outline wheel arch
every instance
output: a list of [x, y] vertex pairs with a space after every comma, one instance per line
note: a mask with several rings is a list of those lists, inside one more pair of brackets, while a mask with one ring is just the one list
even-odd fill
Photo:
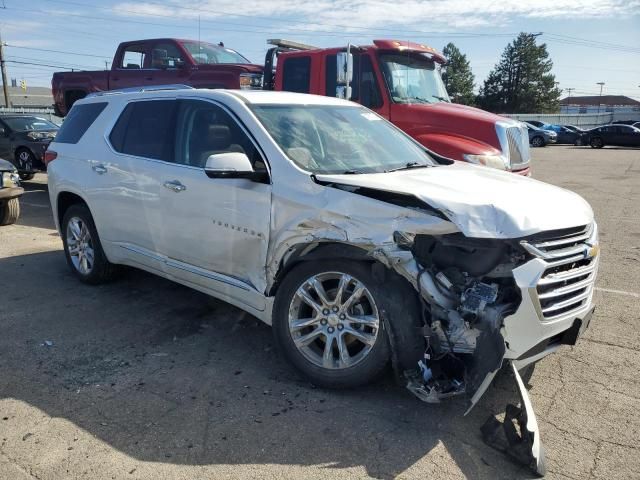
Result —
[[76, 193], [69, 191], [63, 191], [58, 193], [56, 201], [56, 220], [59, 227], [59, 231], [63, 230], [62, 229], [62, 223], [65, 214], [68, 209], [73, 205], [78, 204], [85, 205], [89, 210], [92, 215], [91, 209], [85, 199]]

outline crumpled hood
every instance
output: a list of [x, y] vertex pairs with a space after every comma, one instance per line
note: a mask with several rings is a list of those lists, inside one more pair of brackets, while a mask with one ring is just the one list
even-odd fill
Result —
[[593, 221], [593, 210], [582, 197], [570, 191], [526, 177], [485, 167], [456, 162], [452, 165], [413, 169], [388, 173], [348, 175], [316, 175], [317, 181], [328, 182], [413, 195], [441, 212], [467, 236], [483, 238], [518, 238], [545, 231], [567, 228], [589, 224]]

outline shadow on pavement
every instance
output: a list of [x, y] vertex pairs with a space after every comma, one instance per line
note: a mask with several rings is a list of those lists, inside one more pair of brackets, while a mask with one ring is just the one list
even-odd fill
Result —
[[21, 210], [21, 215], [16, 224], [31, 227], [55, 230], [55, 225], [49, 199], [47, 183], [28, 181], [26, 182], [21, 182], [21, 186], [24, 188], [25, 192], [20, 198]]
[[[0, 259], [1, 329], [0, 398], [15, 397], [41, 409], [51, 416], [65, 418], [125, 454], [145, 461], [197, 465], [222, 464], [260, 464], [321, 465], [329, 470], [361, 465], [375, 478], [392, 478], [404, 472], [435, 448], [444, 448], [467, 478], [524, 478], [532, 475], [482, 443], [479, 428], [491, 411], [502, 411], [506, 402], [516, 402], [516, 392], [510, 386], [494, 388], [468, 417], [462, 417], [467, 401], [458, 400], [438, 405], [424, 405], [387, 377], [372, 386], [348, 391], [326, 391], [309, 385], [275, 354], [269, 327], [237, 309], [189, 289], [139, 271], [127, 271], [119, 281], [95, 288], [80, 284], [67, 269], [62, 252], [58, 251]], [[433, 455], [432, 471], [448, 477], [446, 460]], [[34, 290], [41, 293], [34, 302]]]

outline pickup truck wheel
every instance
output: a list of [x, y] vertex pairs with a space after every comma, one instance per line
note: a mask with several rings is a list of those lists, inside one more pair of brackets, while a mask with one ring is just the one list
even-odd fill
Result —
[[97, 231], [90, 212], [85, 205], [78, 204], [70, 206], [64, 216], [62, 224], [62, 235], [64, 250], [68, 265], [72, 271], [82, 282], [90, 284], [99, 284], [111, 280], [116, 272], [115, 266], [108, 261], [101, 246]]
[[537, 136], [532, 139], [531, 143], [533, 147], [543, 147], [545, 144], [545, 142], [543, 138], [539, 136]]
[[383, 371], [389, 362], [390, 347], [384, 323], [385, 312], [390, 302], [402, 302], [402, 298], [394, 298], [383, 291], [383, 286], [373, 279], [370, 264], [348, 261], [324, 260], [304, 262], [290, 271], [285, 278], [277, 293], [274, 308], [273, 328], [276, 344], [287, 359], [316, 385], [331, 388], [342, 388], [358, 386], [372, 381]]
[[598, 137], [597, 137], [590, 139], [590, 146], [593, 148], [603, 148], [604, 144], [602, 139]]
[[13, 198], [5, 202], [0, 202], [0, 226], [3, 226], [13, 224], [17, 221], [20, 215], [20, 206], [18, 198]]

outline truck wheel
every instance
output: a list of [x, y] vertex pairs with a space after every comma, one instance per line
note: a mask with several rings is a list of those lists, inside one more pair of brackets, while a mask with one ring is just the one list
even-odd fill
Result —
[[596, 149], [603, 148], [604, 144], [602, 139], [598, 137], [597, 137], [590, 139], [590, 146], [593, 148], [598, 148]]
[[108, 261], [101, 246], [97, 231], [89, 209], [85, 205], [75, 204], [68, 208], [64, 216], [62, 224], [62, 239], [67, 262], [74, 275], [84, 283], [93, 284], [104, 283], [112, 279], [116, 272], [116, 267]]
[[33, 179], [35, 177], [35, 173], [27, 173], [21, 172], [23, 173], [19, 173], [20, 180], [24, 181], [28, 181]]
[[531, 143], [533, 147], [541, 147], [545, 146], [545, 142], [543, 138], [539, 136], [537, 136], [532, 139]]
[[18, 220], [20, 213], [20, 206], [18, 198], [13, 198], [5, 202], [0, 203], [0, 226], [8, 225], [13, 224]]
[[16, 166], [19, 171], [24, 172], [29, 172], [33, 170], [33, 166], [35, 162], [35, 157], [29, 149], [25, 148], [18, 148], [15, 153]]

